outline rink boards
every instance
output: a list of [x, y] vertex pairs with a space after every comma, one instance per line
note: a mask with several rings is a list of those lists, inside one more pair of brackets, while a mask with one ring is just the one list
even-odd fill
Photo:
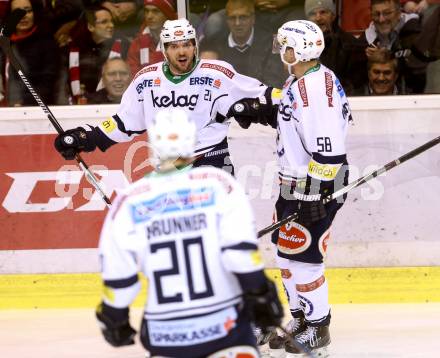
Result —
[[[331, 304], [372, 304], [395, 303], [425, 303], [440, 302], [440, 267], [409, 267], [402, 268], [329, 268], [325, 274], [329, 285], [329, 300]], [[102, 289], [102, 283], [98, 274], [94, 273], [74, 274], [4, 275], [0, 276], [0, 310], [5, 310], [43, 308], [94, 308], [101, 299]], [[277, 283], [279, 295], [283, 304], [287, 304], [279, 273], [276, 269], [270, 269], [265, 272]], [[145, 303], [146, 281], [141, 278], [142, 288], [133, 305], [139, 308]]]
[[[105, 206], [72, 162], [63, 161], [53, 149], [54, 131], [38, 107], [1, 109], [0, 144], [3, 159], [0, 164], [0, 221], [2, 225], [2, 238], [0, 242], [0, 273], [20, 274], [97, 272], [98, 268], [96, 249], [101, 222], [106, 211]], [[354, 190], [336, 218], [328, 250], [327, 265], [334, 268], [355, 267], [357, 273], [368, 281], [377, 276], [387, 277], [389, 271], [377, 272], [359, 268], [435, 266], [440, 262], [440, 241], [436, 224], [440, 210], [440, 145], [415, 158], [365, 186]], [[435, 137], [440, 133], [440, 96], [409, 96], [385, 98], [350, 98], [355, 124], [349, 130], [347, 149], [352, 179], [371, 171]], [[276, 195], [275, 133], [272, 129], [254, 125], [248, 130], [243, 130], [233, 123], [230, 130], [229, 141], [238, 178], [246, 188], [255, 210], [258, 229], [271, 223], [272, 210]], [[96, 152], [83, 156], [87, 163], [93, 167], [108, 195], [112, 195], [116, 187], [122, 187], [145, 171], [147, 150], [142, 142], [146, 138], [139, 138], [137, 142], [122, 144], [111, 148], [105, 153]], [[96, 124], [114, 112], [115, 106], [76, 106], [72, 107], [55, 107], [52, 111], [66, 129], [86, 123]], [[273, 255], [267, 238], [262, 238], [261, 243], [267, 266], [274, 267]], [[347, 274], [335, 269], [335, 275], [342, 283]], [[425, 270], [421, 268], [411, 272], [423, 278]], [[435, 281], [438, 275], [435, 267], [429, 277]], [[9, 287], [3, 280], [0, 287]]]

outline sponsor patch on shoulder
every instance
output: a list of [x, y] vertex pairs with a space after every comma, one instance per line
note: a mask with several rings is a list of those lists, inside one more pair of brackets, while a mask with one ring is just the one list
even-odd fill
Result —
[[211, 69], [216, 70], [223, 73], [224, 74], [228, 77], [232, 79], [234, 77], [235, 73], [227, 68], [217, 64], [208, 63], [204, 63], [199, 67], [203, 68], [207, 68]]
[[326, 94], [328, 98], [328, 105], [329, 107], [333, 107], [333, 80], [331, 75], [329, 72], [325, 72], [325, 78]]
[[307, 93], [305, 82], [305, 79], [303, 78], [298, 81], [298, 86], [301, 98], [303, 102], [303, 107], [308, 107], [309, 105]]
[[147, 67], [146, 67], [140, 70], [134, 77], [134, 79], [135, 79], [141, 75], [146, 73], [156, 71], [158, 67], [156, 66], [149, 66]]

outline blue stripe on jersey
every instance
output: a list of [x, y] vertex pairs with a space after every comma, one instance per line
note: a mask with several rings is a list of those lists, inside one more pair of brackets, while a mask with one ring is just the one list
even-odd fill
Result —
[[346, 95], [342, 86], [338, 78], [335, 78], [335, 83], [338, 93], [342, 99], [343, 98], [346, 96]]
[[221, 250], [222, 252], [226, 250], [257, 250], [258, 248], [258, 246], [256, 244], [243, 242], [238, 244], [224, 247]]
[[115, 289], [126, 288], [131, 286], [138, 282], [138, 276], [137, 274], [130, 277], [122, 279], [112, 280], [104, 280], [104, 285]]

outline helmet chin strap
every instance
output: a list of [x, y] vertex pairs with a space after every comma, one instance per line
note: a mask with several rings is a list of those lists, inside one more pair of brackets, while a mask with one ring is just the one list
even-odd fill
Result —
[[287, 62], [284, 58], [285, 50], [284, 48], [284, 51], [280, 51], [280, 53], [281, 61], [288, 66], [288, 71], [290, 75], [294, 75], [294, 73], [292, 71], [293, 66], [294, 66], [300, 62], [299, 59], [297, 59], [292, 63]]

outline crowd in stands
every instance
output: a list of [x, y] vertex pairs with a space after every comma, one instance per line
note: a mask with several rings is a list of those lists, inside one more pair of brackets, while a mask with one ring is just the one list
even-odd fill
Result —
[[[340, 12], [342, 0], [190, 0], [190, 21], [196, 26], [200, 42], [199, 53], [201, 58], [225, 60], [230, 63], [241, 73], [254, 77], [271, 86], [282, 86], [287, 74], [278, 56], [272, 53], [273, 37], [280, 25], [289, 20], [307, 19], [316, 23], [324, 33], [326, 46], [320, 61], [334, 71], [350, 96], [440, 93], [440, 0], [368, 0], [368, 17], [371, 21], [359, 34], [341, 29], [341, 16], [350, 16]], [[159, 33], [166, 19], [177, 19], [177, 5], [175, 0], [0, 0], [0, 17], [2, 21], [16, 8], [24, 9], [26, 14], [10, 38], [12, 48], [26, 75], [45, 103], [51, 105], [117, 103], [133, 77], [142, 67], [164, 60], [159, 44]], [[0, 105], [5, 106], [20, 106], [35, 105], [34, 100], [2, 51], [0, 51]]]

